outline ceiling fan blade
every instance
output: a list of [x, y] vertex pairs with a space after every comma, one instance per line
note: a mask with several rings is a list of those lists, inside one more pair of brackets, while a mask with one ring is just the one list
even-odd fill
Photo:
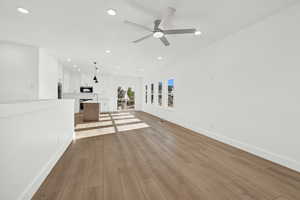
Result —
[[133, 41], [133, 43], [137, 43], [146, 39], [152, 36], [153, 36], [152, 32], [151, 34], [145, 36], [137, 40]]
[[132, 26], [140, 28], [145, 30], [153, 32], [151, 31], [154, 31], [150, 28], [143, 25], [137, 24], [137, 23], [126, 20], [125, 19], [124, 23]]
[[161, 25], [161, 20], [155, 20], [154, 23], [154, 30], [158, 30], [159, 28], [160, 23]]
[[172, 22], [174, 15], [176, 11], [176, 9], [172, 7], [168, 7], [164, 12], [162, 17], [162, 21], [160, 25], [163, 28], [172, 27]]
[[165, 46], [169, 46], [170, 44], [166, 37], [164, 36], [159, 39], [163, 42], [163, 43]]
[[195, 33], [196, 29], [175, 29], [171, 30], [165, 30], [163, 31], [165, 35], [166, 34], [188, 34]]

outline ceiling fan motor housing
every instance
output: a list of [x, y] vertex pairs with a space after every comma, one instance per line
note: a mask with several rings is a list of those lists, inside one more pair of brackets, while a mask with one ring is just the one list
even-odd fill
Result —
[[164, 36], [164, 35], [163, 31], [157, 30], [159, 31], [156, 31], [153, 33], [153, 37], [156, 38], [160, 38]]
[[153, 37], [156, 38], [161, 38], [165, 35], [162, 29], [159, 28], [160, 23], [161, 25], [161, 20], [158, 19], [154, 21], [154, 26]]

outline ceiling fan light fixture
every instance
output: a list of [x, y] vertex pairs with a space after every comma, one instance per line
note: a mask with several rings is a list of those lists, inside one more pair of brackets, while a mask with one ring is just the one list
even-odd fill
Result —
[[29, 14], [30, 12], [30, 11], [24, 8], [20, 7], [17, 8], [18, 12], [19, 12], [23, 14]]
[[115, 16], [117, 13], [115, 9], [108, 9], [107, 12], [108, 15]]
[[201, 35], [203, 33], [201, 31], [197, 30], [196, 30], [194, 34], [197, 35]]
[[156, 31], [158, 32], [154, 32], [153, 35], [154, 38], [158, 38], [158, 39], [163, 37], [164, 35], [164, 33], [160, 31]]

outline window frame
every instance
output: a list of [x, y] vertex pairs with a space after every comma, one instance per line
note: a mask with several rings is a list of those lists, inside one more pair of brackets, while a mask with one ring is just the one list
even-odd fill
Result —
[[151, 83], [151, 89], [150, 87], [151, 91], [151, 98], [150, 101], [151, 99], [151, 104], [154, 104], [154, 83]]
[[164, 82], [160, 81], [158, 83], [158, 97], [157, 95], [158, 101], [158, 106], [162, 107], [163, 105], [163, 83]]
[[146, 83], [145, 88], [145, 104], [148, 104], [148, 86]]
[[[166, 87], [167, 93], [167, 100], [166, 104], [167, 102], [166, 106], [167, 108], [172, 109], [175, 107], [174, 101], [175, 97], [175, 79], [173, 78], [171, 78], [167, 80], [167, 89]], [[170, 93], [169, 90], [169, 85], [170, 87], [169, 82], [172, 81], [172, 86], [171, 84], [172, 88], [172, 90]], [[172, 99], [172, 105], [171, 107], [169, 101], [170, 95], [171, 93]]]

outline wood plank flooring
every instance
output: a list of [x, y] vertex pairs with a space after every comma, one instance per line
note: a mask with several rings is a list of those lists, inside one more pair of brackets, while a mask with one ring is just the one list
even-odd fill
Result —
[[158, 118], [142, 112], [134, 112], [131, 114], [151, 127], [118, 132], [118, 127], [112, 117], [117, 133], [81, 139], [73, 142], [56, 165], [33, 198], [35, 200], [45, 199], [58, 200], [169, 200], [300, 200], [300, 173], [293, 171], [240, 150], [178, 126], [168, 122], [161, 122]]

